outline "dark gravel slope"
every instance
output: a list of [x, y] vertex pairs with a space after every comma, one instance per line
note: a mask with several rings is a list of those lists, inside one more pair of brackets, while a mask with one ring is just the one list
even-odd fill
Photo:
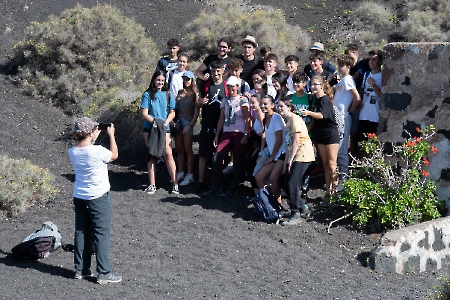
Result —
[[[312, 219], [294, 228], [263, 224], [256, 219], [249, 201], [242, 197], [224, 200], [200, 198], [190, 193], [192, 186], [181, 189], [182, 195], [175, 197], [167, 193], [170, 184], [164, 168], [157, 171], [158, 192], [153, 196], [142, 193], [142, 188], [147, 182], [145, 159], [141, 150], [137, 155], [120, 154], [120, 158], [110, 166], [113, 210], [111, 257], [114, 271], [123, 276], [125, 280], [120, 284], [101, 286], [85, 280], [73, 281], [73, 254], [59, 250], [37, 263], [19, 263], [6, 257], [11, 248], [29, 234], [40, 228], [42, 221], [51, 220], [58, 226], [62, 234], [64, 243], [73, 243], [74, 217], [71, 199], [73, 174], [67, 154], [68, 142], [65, 138], [67, 127], [73, 120], [55, 107], [23, 95], [19, 89], [0, 75], [0, 153], [16, 158], [26, 158], [42, 167], [47, 167], [56, 177], [60, 194], [53, 200], [33, 206], [17, 218], [1, 218], [0, 261], [0, 280], [4, 299], [76, 298], [81, 299], [195, 299], [205, 298], [236, 299], [286, 298], [303, 299], [423, 299], [430, 294], [436, 275], [427, 273], [399, 275], [374, 273], [366, 266], [368, 254], [380, 235], [361, 232], [342, 222], [332, 229], [333, 235], [327, 235], [326, 228], [329, 221], [342, 215], [343, 211], [323, 210], [317, 205], [323, 193], [320, 180], [313, 182], [309, 204], [314, 209]], [[3, 0], [1, 4], [0, 31], [2, 38], [0, 49], [2, 61], [11, 48], [22, 36], [25, 26], [32, 20], [43, 21], [49, 14], [57, 14], [79, 2], [89, 7], [98, 2], [115, 4], [128, 16], [134, 16], [138, 22], [142, 23], [163, 49], [166, 38], [183, 34], [182, 26], [204, 6], [204, 1], [68, 1], [15, 1]], [[303, 4], [297, 1], [276, 1], [277, 5], [284, 9]], [[321, 15], [302, 16], [298, 13], [292, 21], [319, 20]], [[347, 7], [358, 1], [326, 1]], [[314, 1], [315, 6], [319, 12], [320, 1]], [[241, 191], [246, 195], [249, 190], [242, 186]], [[264, 4], [276, 2], [259, 1]]]

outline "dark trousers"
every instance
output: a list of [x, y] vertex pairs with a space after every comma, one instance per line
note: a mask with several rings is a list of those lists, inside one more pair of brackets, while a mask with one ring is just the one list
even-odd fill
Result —
[[244, 133], [238, 132], [224, 132], [221, 136], [216, 152], [213, 157], [212, 180], [212, 190], [218, 190], [222, 188], [222, 178], [223, 160], [228, 153], [234, 148], [234, 176], [229, 186], [229, 190], [234, 191], [243, 180], [245, 175], [245, 168], [246, 146], [240, 143], [243, 137], [244, 137]]
[[110, 228], [112, 209], [109, 192], [93, 200], [84, 200], [77, 198], [73, 199], [75, 207], [75, 227], [74, 250], [74, 261], [76, 270], [89, 270], [91, 266], [92, 242], [94, 242], [94, 248], [96, 253], [97, 273], [106, 273], [111, 272], [110, 257]]
[[290, 173], [285, 172], [285, 190], [289, 198], [290, 208], [293, 213], [296, 213], [303, 209], [305, 205], [305, 199], [301, 197], [301, 189], [303, 176], [305, 172], [310, 164], [310, 162], [293, 162], [291, 168]]

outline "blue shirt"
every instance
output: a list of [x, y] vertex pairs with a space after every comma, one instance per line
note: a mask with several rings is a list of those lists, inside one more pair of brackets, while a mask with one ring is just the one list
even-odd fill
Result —
[[[143, 109], [143, 108], [148, 109], [148, 114], [153, 118], [160, 119], [165, 121], [170, 110], [176, 110], [176, 102], [173, 94], [169, 91], [170, 103], [168, 108], [167, 101], [167, 91], [160, 91], [155, 94], [155, 99], [150, 99], [150, 93], [146, 90], [143, 95], [140, 108]], [[152, 125], [146, 120], [144, 120], [144, 128], [150, 129]], [[167, 128], [169, 130], [169, 124]]]

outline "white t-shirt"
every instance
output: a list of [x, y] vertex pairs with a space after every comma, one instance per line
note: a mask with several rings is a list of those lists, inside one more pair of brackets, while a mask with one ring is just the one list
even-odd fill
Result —
[[74, 169], [75, 177], [75, 182], [73, 192], [73, 197], [79, 198], [85, 200], [92, 200], [101, 196], [110, 190], [110, 185], [108, 175], [107, 164], [110, 160], [112, 155], [111, 151], [99, 145], [91, 145], [83, 147], [71, 147], [68, 151]]
[[[182, 89], [183, 89], [183, 81], [182, 76], [184, 72], [179, 72], [178, 70], [174, 70], [173, 74], [171, 79], [170, 90], [176, 98], [177, 94], [178, 96], [178, 91]], [[169, 76], [169, 73], [167, 73], [167, 76]], [[168, 81], [168, 78], [166, 78], [166, 81]]]
[[334, 106], [338, 108], [338, 109], [344, 117], [344, 120], [349, 114], [349, 109], [352, 104], [353, 98], [353, 94], [349, 91], [352, 89], [356, 89], [356, 85], [354, 80], [352, 76], [348, 75], [340, 80], [338, 84], [335, 85]]
[[[379, 122], [379, 102], [380, 100], [376, 93], [375, 94], [374, 88], [365, 82], [364, 83], [364, 92], [362, 102], [363, 105], [361, 109], [359, 119], [361, 120], [365, 120], [373, 122]], [[381, 89], [381, 72], [375, 74], [370, 73], [367, 78], [372, 77], [375, 82], [377, 86]]]
[[291, 76], [290, 75], [287, 79], [288, 88], [290, 93], [291, 94], [295, 93], [294, 85], [293, 84], [293, 80]]
[[275, 99], [277, 93], [273, 85], [272, 80], [272, 75], [267, 75], [267, 80], [266, 78], [267, 86], [267, 94], [271, 96]]
[[278, 113], [274, 113], [270, 121], [269, 127], [267, 128], [264, 124], [265, 130], [265, 137], [268, 149], [269, 149], [269, 153], [271, 154], [273, 153], [274, 145], [275, 147], [276, 137], [275, 132], [282, 130], [282, 143], [274, 159], [277, 160], [282, 153], [285, 153], [286, 145], [286, 127], [285, 123], [283, 119]]

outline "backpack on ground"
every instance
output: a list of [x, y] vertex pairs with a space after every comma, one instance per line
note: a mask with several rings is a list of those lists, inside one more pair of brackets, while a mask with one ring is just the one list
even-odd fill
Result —
[[255, 207], [255, 211], [259, 214], [262, 221], [269, 223], [274, 223], [278, 224], [281, 219], [284, 215], [283, 210], [281, 206], [276, 199], [266, 188], [261, 188], [259, 193], [256, 197], [252, 199], [252, 201]]
[[38, 231], [26, 237], [23, 242], [15, 246], [11, 251], [14, 258], [22, 260], [35, 260], [47, 257], [51, 251], [58, 249], [61, 245], [61, 236], [56, 225], [50, 221], [47, 221], [42, 224], [42, 228]]
[[38, 237], [21, 243], [12, 248], [11, 252], [14, 258], [20, 260], [36, 260], [47, 257], [54, 248], [55, 242], [55, 238], [52, 236], [48, 236], [46, 237]]

